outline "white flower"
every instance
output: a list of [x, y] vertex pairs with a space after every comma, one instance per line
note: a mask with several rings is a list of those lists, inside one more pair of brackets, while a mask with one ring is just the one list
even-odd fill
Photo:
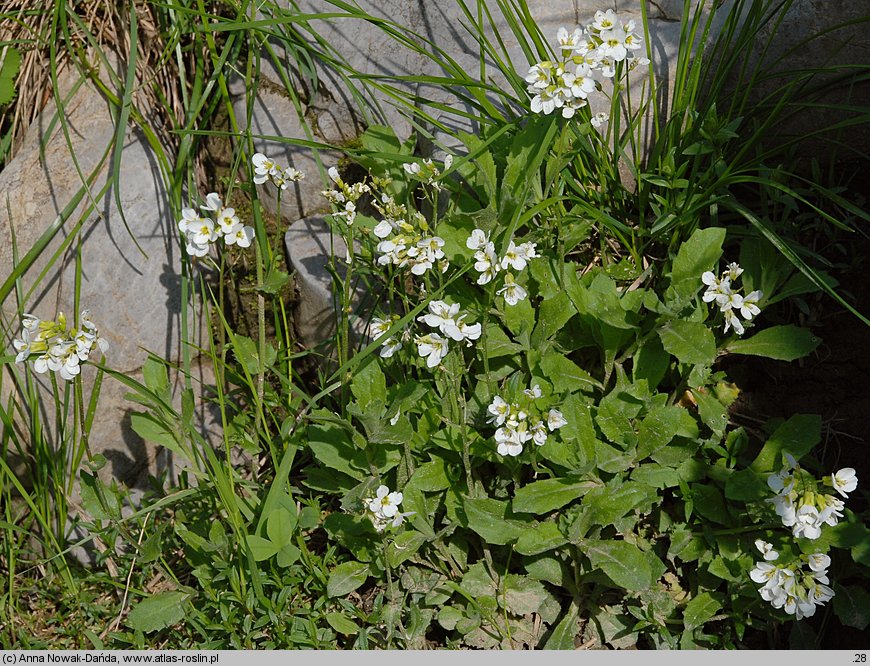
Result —
[[730, 282], [727, 278], [718, 278], [711, 270], [703, 273], [701, 278], [703, 283], [708, 287], [701, 299], [705, 302], [718, 301], [724, 297], [726, 297], [731, 293]]
[[839, 470], [831, 476], [831, 484], [836, 492], [847, 499], [849, 493], [854, 491], [857, 487], [857, 480], [855, 468], [846, 467]]
[[495, 250], [493, 242], [487, 242], [485, 248], [478, 251], [474, 254], [476, 261], [474, 267], [480, 274], [476, 284], [483, 285], [489, 283], [497, 274], [501, 269]]
[[497, 445], [497, 452], [501, 455], [505, 455], [514, 457], [520, 455], [523, 449], [523, 443], [520, 434], [517, 430], [509, 428], [499, 428], [495, 434], [495, 438]]
[[541, 446], [547, 441], [547, 431], [543, 422], [544, 421], [538, 421], [532, 426], [531, 430], [532, 438], [536, 445]]
[[773, 545], [758, 538], [755, 542], [756, 548], [761, 552], [765, 561], [772, 561], [778, 559], [778, 553], [773, 549]]
[[830, 557], [828, 555], [821, 553], [816, 553], [808, 556], [808, 565], [813, 572], [823, 572], [827, 570], [830, 565], [831, 561]]
[[536, 399], [542, 397], [542, 391], [539, 385], [536, 384], [529, 389], [524, 389], [523, 393], [531, 399]]
[[741, 314], [747, 321], [760, 313], [760, 309], [757, 304], [763, 295], [763, 292], [756, 290], [743, 297], [740, 309]]
[[729, 329], [733, 327], [734, 331], [737, 335], [742, 335], [744, 332], [744, 328], [739, 318], [732, 309], [723, 310], [725, 321], [724, 332], [727, 333]]
[[491, 416], [487, 420], [488, 423], [500, 426], [504, 424], [510, 411], [510, 406], [504, 399], [499, 396], [494, 396], [492, 403], [488, 406], [487, 410]]
[[519, 253], [516, 246], [512, 240], [511, 240], [504, 256], [501, 261], [501, 265], [503, 269], [507, 269], [509, 265], [518, 271], [525, 269], [526, 264], [526, 258], [525, 253]]
[[616, 15], [614, 10], [610, 9], [604, 11], [599, 10], [595, 12], [591, 28], [596, 31], [599, 32], [609, 29], [616, 25]]
[[418, 317], [418, 321], [422, 321], [431, 327], [439, 329], [442, 333], [446, 333], [445, 327], [449, 325], [455, 325], [454, 319], [459, 312], [460, 308], [459, 304], [448, 305], [445, 301], [430, 301], [428, 308], [430, 313]]
[[234, 208], [221, 208], [217, 216], [217, 222], [221, 232], [224, 234], [231, 234], [237, 231], [237, 227], [241, 224], [239, 217], [235, 213]]
[[400, 492], [390, 492], [389, 488], [385, 485], [380, 485], [376, 492], [376, 496], [368, 502], [369, 510], [378, 515], [388, 518], [392, 518], [398, 513], [399, 505], [403, 500], [403, 494]]
[[373, 231], [374, 235], [383, 240], [393, 232], [398, 227], [394, 223], [387, 219], [383, 219], [374, 227]]
[[776, 473], [770, 475], [767, 480], [767, 484], [774, 493], [784, 496], [789, 494], [793, 490], [795, 483], [795, 479], [791, 472], [791, 468], [787, 467]]
[[200, 206], [201, 209], [210, 211], [215, 212], [219, 211], [222, 207], [222, 200], [220, 196], [215, 192], [211, 192], [206, 195], [206, 204]]
[[566, 425], [568, 423], [561, 413], [561, 412], [555, 409], [550, 409], [547, 416], [547, 426], [551, 432]]
[[255, 235], [255, 231], [252, 227], [239, 224], [233, 231], [234, 232], [225, 235], [224, 238], [226, 245], [236, 245], [243, 248], [250, 247], [252, 241]]
[[436, 367], [449, 350], [448, 345], [448, 340], [435, 333], [433, 333], [423, 336], [417, 336], [415, 340], [418, 347], [418, 352], [420, 356], [427, 359], [427, 367], [432, 368]]
[[487, 245], [489, 241], [487, 235], [481, 229], [474, 229], [469, 237], [466, 241], [466, 245], [469, 249], [476, 250], [483, 250]]
[[464, 340], [471, 347], [471, 341], [479, 339], [482, 332], [482, 327], [480, 323], [470, 324], [466, 324], [462, 320], [467, 316], [463, 314], [453, 322], [446, 323], [441, 329], [443, 333], [455, 341], [460, 342]]
[[499, 295], [503, 295], [507, 304], [512, 306], [525, 299], [528, 293], [519, 285], [515, 282], [512, 273], [507, 273], [505, 277], [505, 282], [503, 287], [495, 292]]
[[190, 229], [188, 238], [191, 242], [197, 245], [207, 245], [218, 238], [218, 235], [215, 231], [213, 221], [207, 218], [199, 218], [197, 226]]
[[805, 504], [798, 508], [795, 515], [796, 519], [793, 529], [793, 535], [797, 538], [803, 537], [811, 540], [818, 538], [821, 534], [821, 526], [824, 522], [821, 517], [816, 506]]
[[609, 117], [607, 113], [603, 112], [600, 112], [593, 115], [590, 120], [591, 124], [596, 128], [601, 126], [608, 121]]
[[750, 578], [755, 582], [759, 584], [765, 584], [766, 587], [769, 584], [776, 585], [778, 581], [778, 576], [780, 568], [775, 565], [764, 562], [757, 562], [755, 567], [750, 572]]
[[736, 262], [732, 262], [727, 265], [726, 271], [728, 279], [732, 282], [735, 282], [738, 278], [744, 271]]

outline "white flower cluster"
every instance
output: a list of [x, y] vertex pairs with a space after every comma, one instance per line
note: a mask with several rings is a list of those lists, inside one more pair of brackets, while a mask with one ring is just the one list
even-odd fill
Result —
[[270, 182], [281, 190], [286, 190], [291, 182], [296, 182], [304, 178], [304, 174], [293, 167], [283, 167], [278, 164], [261, 153], [255, 153], [252, 157], [252, 164], [254, 168], [254, 174], [253, 182], [256, 184], [262, 184], [268, 181]]
[[220, 196], [213, 192], [206, 195], [206, 204], [200, 206], [201, 209], [215, 214], [215, 218], [205, 217], [192, 208], [183, 208], [182, 213], [182, 218], [178, 223], [179, 229], [184, 235], [186, 242], [186, 250], [190, 256], [202, 257], [207, 254], [212, 243], [223, 237], [226, 246], [235, 245], [245, 248], [249, 247], [255, 235], [253, 227], [245, 225], [241, 222], [234, 209], [230, 207], [224, 207]]
[[49, 370], [58, 374], [63, 380], [70, 381], [80, 373], [80, 364], [87, 361], [91, 353], [97, 348], [104, 354], [108, 348], [108, 342], [100, 337], [96, 326], [90, 318], [90, 312], [84, 309], [80, 314], [80, 329], [68, 328], [66, 318], [62, 312], [58, 314], [56, 321], [42, 321], [33, 315], [24, 314], [22, 338], [13, 340], [17, 363], [23, 362], [34, 356], [33, 367], [36, 372], [41, 374]]
[[[536, 243], [528, 242], [523, 243], [518, 246], [511, 240], [503, 258], [499, 259], [494, 245], [485, 232], [479, 229], [474, 229], [466, 242], [466, 246], [470, 249], [475, 250], [474, 258], [476, 262], [474, 267], [480, 274], [477, 280], [477, 284], [482, 285], [489, 283], [496, 277], [501, 270], [507, 270], [509, 266], [518, 272], [524, 270], [530, 260], [540, 256], [536, 251]], [[511, 306], [526, 298], [527, 292], [515, 280], [514, 275], [510, 272], [506, 272], [503, 286], [496, 291], [497, 295], [503, 295], [507, 304]]]
[[[835, 526], [843, 515], [844, 502], [832, 495], [817, 492], [815, 479], [803, 471], [791, 455], [785, 454], [786, 465], [778, 472], [769, 476], [767, 481], [768, 485], [776, 495], [767, 501], [773, 504], [785, 527], [791, 527], [795, 538], [817, 539], [821, 534], [822, 525]], [[844, 498], [857, 487], [857, 477], [853, 468], [843, 468], [832, 475], [823, 479], [823, 483], [831, 487]]]
[[745, 331], [743, 324], [738, 316], [738, 312], [747, 322], [760, 313], [758, 303], [763, 296], [763, 292], [756, 290], [744, 296], [734, 291], [734, 283], [744, 271], [737, 263], [730, 263], [725, 271], [718, 277], [711, 271], [703, 273], [701, 278], [702, 283], [708, 287], [702, 297], [704, 302], [715, 302], [725, 318], [724, 333], [728, 332], [729, 328], [733, 328], [738, 335], [742, 335]]
[[547, 441], [548, 433], [566, 425], [567, 421], [557, 409], [550, 409], [545, 416], [534, 404], [536, 400], [542, 397], [540, 386], [536, 384], [529, 389], [524, 389], [521, 403], [515, 402], [509, 403], [499, 396], [495, 396], [487, 409], [489, 416], [487, 422], [497, 427], [494, 438], [497, 444], [497, 451], [500, 455], [516, 457], [522, 453], [524, 444], [530, 440], [540, 447]]
[[[820, 606], [834, 597], [834, 591], [828, 584], [827, 570], [831, 562], [830, 557], [823, 553], [815, 553], [808, 556], [802, 555], [800, 559], [787, 566], [772, 564], [779, 556], [771, 544], [759, 539], [754, 543], [763, 556], [765, 561], [757, 563], [750, 573], [750, 578], [756, 583], [762, 586], [759, 590], [761, 597], [775, 608], [781, 609], [798, 619], [812, 616], [816, 610], [816, 606]], [[802, 568], [804, 564], [808, 566], [809, 571]]]
[[[423, 158], [422, 163], [416, 162], [402, 164], [406, 173], [417, 178], [440, 192], [442, 187], [439, 181], [442, 172], [434, 164], [431, 159]], [[443, 168], [447, 170], [452, 166], [453, 160], [452, 154], [445, 157]]]
[[337, 168], [333, 166], [328, 171], [328, 175], [335, 185], [334, 189], [322, 191], [322, 195], [331, 203], [338, 208], [338, 212], [333, 213], [333, 217], [344, 219], [345, 223], [350, 226], [354, 223], [357, 213], [357, 203], [361, 197], [371, 191], [370, 186], [364, 182], [348, 184], [341, 179]]
[[379, 253], [378, 264], [384, 266], [392, 264], [400, 268], [410, 267], [411, 272], [415, 275], [420, 276], [433, 267], [437, 262], [441, 271], [446, 271], [448, 266], [443, 249], [445, 242], [441, 237], [431, 234], [427, 220], [419, 211], [408, 212], [406, 207], [398, 203], [389, 195], [384, 193], [374, 205], [383, 217], [373, 230], [374, 235], [380, 240], [376, 248]]
[[449, 340], [460, 342], [465, 341], [467, 346], [471, 346], [472, 341], [479, 339], [482, 331], [481, 323], [467, 324], [464, 320], [467, 314], [460, 314], [460, 306], [456, 304], [449, 305], [443, 301], [431, 301], [428, 306], [430, 312], [417, 318], [432, 328], [437, 329], [441, 334], [434, 332], [421, 336], [416, 336], [415, 341], [418, 347], [418, 354], [427, 360], [427, 367], [432, 368], [438, 366], [443, 358], [449, 351]]
[[365, 507], [367, 514], [371, 519], [376, 530], [381, 533], [387, 526], [398, 527], [402, 525], [405, 517], [412, 516], [414, 512], [403, 513], [399, 511], [399, 506], [403, 500], [403, 494], [399, 492], [391, 492], [386, 485], [379, 485], [375, 496], [364, 500]]
[[[559, 44], [559, 61], [543, 61], [532, 66], [525, 78], [528, 85], [528, 93], [532, 95], [531, 108], [533, 112], [548, 114], [559, 108], [564, 118], [572, 118], [578, 108], [586, 106], [588, 96], [599, 87], [592, 74], [597, 71], [605, 78], [613, 78], [616, 72], [616, 63], [626, 62], [628, 71], [639, 65], [650, 63], [648, 59], [636, 56], [634, 52], [641, 48], [640, 38], [634, 32], [635, 24], [633, 20], [619, 22], [613, 10], [596, 11], [593, 21], [583, 28], [577, 27], [570, 34], [564, 26], [556, 33]], [[595, 114], [594, 125], [600, 125], [606, 118], [606, 114]]]

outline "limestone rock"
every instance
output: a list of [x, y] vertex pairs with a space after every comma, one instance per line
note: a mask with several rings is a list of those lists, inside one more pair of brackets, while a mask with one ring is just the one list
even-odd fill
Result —
[[[127, 129], [118, 177], [119, 191], [103, 190], [108, 181], [111, 159], [102, 159], [115, 134], [112, 111], [107, 101], [87, 82], [72, 94], [64, 109], [70, 143], [62, 132], [54, 102], [49, 103], [28, 131], [21, 150], [0, 174], [0, 184], [5, 200], [0, 209], [0, 276], [10, 276], [14, 267], [11, 238], [14, 232], [20, 260], [56, 221], [58, 232], [20, 279], [25, 301], [17, 304], [13, 292], [1, 303], [8, 330], [2, 342], [9, 350], [12, 338], [20, 335], [20, 313], [29, 312], [43, 319], [54, 319], [59, 310], [74, 320], [76, 250], [80, 245], [81, 267], [80, 308], [87, 309], [110, 346], [104, 362], [110, 368], [135, 377], [150, 352], [176, 363], [181, 357], [182, 308], [181, 295], [181, 253], [176, 223], [155, 153], [141, 134], [132, 128]], [[135, 406], [123, 399], [128, 389], [107, 376], [103, 383], [90, 440], [93, 453], [104, 453], [111, 463], [105, 473], [125, 481], [133, 481], [142, 472], [158, 473], [161, 468], [153, 445], [144, 443], [129, 427], [129, 411]], [[187, 331], [191, 342], [202, 345], [205, 325], [193, 307], [188, 307]], [[48, 426], [54, 423], [54, 408], [47, 376], [41, 376], [43, 415]], [[86, 193], [77, 207], [72, 203], [82, 187], [73, 155], [86, 178], [92, 178], [89, 197]], [[20, 370], [6, 368], [2, 388], [4, 406], [12, 392], [22, 401], [8, 373]], [[71, 90], [77, 78], [73, 71], [63, 76], [62, 90]], [[87, 392], [96, 372], [86, 366], [82, 373]], [[66, 220], [57, 219], [67, 206], [74, 209]], [[52, 265], [50, 259], [56, 251], [60, 255]]]

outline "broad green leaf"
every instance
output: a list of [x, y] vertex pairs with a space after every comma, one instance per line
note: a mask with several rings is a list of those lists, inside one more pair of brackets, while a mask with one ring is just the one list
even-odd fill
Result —
[[560, 621], [553, 629], [546, 641], [541, 647], [546, 650], [574, 650], [576, 647], [575, 642], [575, 638], [578, 634], [578, 609], [575, 604], [571, 604], [568, 610]]
[[632, 472], [631, 479], [659, 489], [679, 486], [679, 476], [675, 468], [665, 467], [656, 463], [646, 463], [635, 468]]
[[870, 593], [863, 587], [851, 585], [847, 586], [834, 583], [834, 589], [835, 595], [833, 599], [834, 612], [843, 624], [864, 631], [870, 624]]
[[[247, 336], [238, 335], [234, 337], [233, 347], [234, 353], [238, 362], [242, 365], [249, 374], [254, 375], [259, 372], [259, 353], [257, 343]], [[273, 366], [277, 358], [277, 352], [273, 346], [267, 343], [265, 346], [263, 363], [266, 368]]]
[[640, 414], [644, 407], [643, 400], [625, 391], [616, 388], [600, 401], [595, 417], [595, 421], [602, 432], [608, 440], [625, 448], [636, 438], [632, 421]]
[[548, 351], [540, 360], [540, 368], [546, 379], [552, 383], [555, 392], [573, 392], [595, 388], [600, 388], [601, 384], [588, 373], [562, 354], [555, 351]]
[[635, 545], [624, 541], [602, 540], [592, 540], [582, 543], [582, 551], [590, 560], [593, 567], [599, 568], [619, 587], [629, 591], [636, 592], [648, 589], [665, 570], [665, 566], [652, 553], [644, 553]]
[[521, 616], [533, 613], [541, 614], [542, 607], [554, 599], [541, 582], [522, 575], [509, 574], [505, 577], [504, 592], [504, 602], [507, 610], [515, 615]]
[[619, 484], [615, 488], [611, 486], [607, 487], [601, 486], [588, 492], [581, 503], [587, 509], [590, 523], [605, 526], [611, 525], [619, 519], [638, 508], [648, 507], [658, 500], [658, 494], [655, 488], [639, 482], [630, 481]]
[[364, 584], [369, 575], [369, 565], [365, 563], [350, 561], [338, 565], [330, 574], [327, 583], [327, 595], [334, 598], [344, 596], [357, 589]]
[[510, 340], [503, 330], [501, 326], [496, 323], [488, 323], [486, 330], [485, 352], [487, 359], [491, 359], [506, 356], [512, 356], [523, 350], [522, 346]]
[[345, 614], [337, 612], [331, 612], [324, 616], [328, 624], [338, 633], [348, 636], [354, 636], [358, 634], [360, 630], [359, 626], [350, 618]]
[[427, 541], [426, 537], [421, 533], [411, 530], [405, 530], [397, 535], [390, 543], [387, 549], [387, 555], [390, 565], [395, 568], [407, 560], [415, 556], [420, 547]]
[[80, 473], [81, 483], [80, 489], [82, 505], [85, 510], [96, 520], [108, 520], [110, 517], [103, 508], [102, 503], [99, 498], [99, 492], [97, 486], [100, 482], [96, 475], [92, 475], [84, 471]]
[[290, 276], [285, 272], [273, 267], [264, 278], [263, 282], [258, 291], [271, 295], [275, 295], [279, 293], [284, 286], [289, 282]]
[[385, 405], [387, 400], [386, 380], [379, 363], [377, 356], [369, 356], [356, 371], [351, 382], [351, 390], [357, 401], [362, 411], [366, 411], [371, 404]]
[[290, 543], [287, 543], [280, 548], [277, 553], [276, 561], [279, 567], [289, 567], [299, 559], [301, 552], [296, 546]]
[[147, 441], [157, 444], [166, 448], [181, 456], [187, 458], [178, 441], [176, 434], [170, 431], [164, 424], [151, 415], [146, 413], [134, 412], [130, 414], [130, 420], [131, 428], [141, 437]]
[[168, 398], [170, 386], [167, 369], [163, 362], [156, 358], [149, 356], [144, 365], [142, 371], [145, 384], [149, 389], [159, 396]]
[[512, 503], [513, 511], [519, 513], [545, 514], [562, 507], [571, 502], [581, 497], [589, 490], [598, 484], [588, 481], [573, 481], [563, 478], [553, 478], [533, 482], [516, 490]]
[[465, 618], [465, 614], [460, 610], [453, 606], [443, 606], [438, 613], [437, 619], [439, 624], [445, 629], [452, 632], [456, 627], [458, 622]]
[[524, 530], [520, 535], [515, 545], [515, 549], [518, 553], [529, 556], [537, 555], [560, 547], [568, 541], [554, 522], [546, 521], [540, 523], [533, 528]]
[[308, 430], [309, 447], [317, 460], [322, 464], [330, 468], [341, 472], [359, 481], [367, 478], [365, 454], [351, 443], [347, 431], [335, 424], [312, 424]]
[[727, 231], [723, 228], [697, 229], [692, 235], [680, 248], [672, 264], [670, 289], [679, 297], [687, 297], [696, 293], [702, 286], [701, 275], [708, 270], [715, 270], [715, 266], [722, 254], [722, 245]]
[[751, 465], [751, 469], [757, 473], [766, 473], [778, 470], [782, 464], [782, 452], [788, 452], [798, 460], [821, 441], [821, 416], [813, 414], [796, 414], [780, 425], [767, 441], [761, 451]]
[[268, 516], [266, 530], [268, 537], [276, 546], [281, 547], [289, 543], [292, 539], [296, 525], [297, 519], [296, 515], [291, 514], [288, 510], [282, 507], [278, 507]]
[[750, 338], [734, 340], [724, 348], [729, 353], [736, 354], [760, 356], [777, 360], [792, 361], [810, 354], [822, 342], [809, 329], [801, 328], [791, 325], [772, 327], [759, 332]]
[[410, 487], [427, 492], [434, 492], [446, 489], [451, 485], [451, 477], [455, 478], [456, 474], [450, 474], [449, 467], [445, 460], [437, 459], [417, 467], [410, 479], [406, 485], [406, 489]]
[[178, 623], [184, 619], [186, 612], [185, 603], [189, 597], [188, 593], [177, 591], [166, 591], [142, 600], [131, 609], [127, 618], [127, 623], [133, 630], [147, 633], [160, 630]]
[[672, 405], [653, 408], [642, 420], [638, 428], [638, 444], [637, 449], [638, 459], [643, 459], [665, 446], [677, 435], [683, 423], [683, 418], [689, 414], [682, 408]]
[[468, 523], [468, 527], [481, 536], [490, 544], [501, 545], [516, 541], [524, 531], [530, 528], [532, 524], [530, 521], [521, 521], [509, 518], [510, 512], [508, 503], [489, 498], [465, 499], [463, 506]]
[[696, 628], [701, 627], [716, 614], [721, 607], [721, 603], [715, 599], [708, 592], [704, 592], [692, 598], [686, 606], [683, 612], [684, 627], [686, 631], [690, 631]]
[[261, 561], [269, 559], [276, 555], [280, 546], [265, 538], [255, 535], [249, 535], [245, 538], [247, 542], [255, 561]]
[[732, 525], [733, 521], [721, 492], [714, 485], [700, 484], [691, 484], [691, 489], [695, 512], [709, 520], [724, 525]]
[[770, 492], [765, 479], [760, 476], [752, 469], [744, 469], [735, 472], [726, 480], [725, 489], [725, 495], [726, 499], [736, 500], [748, 502], [753, 502], [769, 496]]
[[538, 324], [533, 334], [532, 341], [534, 346], [539, 346], [559, 332], [568, 321], [576, 314], [576, 310], [572, 302], [565, 292], [560, 292], [553, 297], [545, 300], [541, 304], [538, 315]]
[[645, 379], [650, 387], [658, 387], [666, 374], [671, 362], [671, 356], [664, 350], [660, 337], [654, 336], [648, 338], [638, 350], [633, 359], [633, 380]]
[[682, 363], [705, 366], [712, 364], [716, 356], [716, 347], [714, 335], [704, 323], [678, 319], [669, 322], [657, 331], [665, 350], [676, 358]]

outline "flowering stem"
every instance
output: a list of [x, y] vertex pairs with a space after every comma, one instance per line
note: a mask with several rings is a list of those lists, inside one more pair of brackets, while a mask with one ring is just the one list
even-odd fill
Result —
[[256, 257], [257, 285], [257, 305], [259, 346], [258, 359], [257, 394], [259, 409], [257, 410], [256, 427], [256, 431], [260, 433], [263, 416], [265, 361], [265, 299], [262, 291], [263, 283], [263, 267], [262, 254], [259, 243], [255, 243]]

